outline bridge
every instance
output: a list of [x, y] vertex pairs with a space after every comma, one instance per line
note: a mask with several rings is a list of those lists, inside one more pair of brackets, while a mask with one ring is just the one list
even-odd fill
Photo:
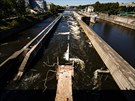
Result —
[[81, 17], [82, 15], [82, 19], [84, 17], [88, 17], [90, 22], [95, 23], [96, 21], [97, 15], [94, 13], [90, 13], [90, 14], [86, 12], [77, 11], [77, 12]]

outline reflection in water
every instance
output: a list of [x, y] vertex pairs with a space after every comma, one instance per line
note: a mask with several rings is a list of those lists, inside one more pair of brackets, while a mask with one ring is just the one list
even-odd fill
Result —
[[134, 67], [135, 67], [135, 30], [129, 29], [130, 28], [126, 28], [122, 26], [121, 26], [111, 23], [105, 21], [99, 20], [98, 22], [93, 25], [95, 26], [91, 26], [94, 31], [102, 38], [115, 50], [128, 62]]

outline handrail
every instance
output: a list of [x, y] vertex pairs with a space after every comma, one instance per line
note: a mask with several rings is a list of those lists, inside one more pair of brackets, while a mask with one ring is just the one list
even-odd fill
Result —
[[59, 17], [58, 17], [45, 28], [36, 36], [28, 43], [21, 49], [15, 52], [3, 62], [0, 64], [0, 68], [1, 67], [8, 62], [8, 61], [18, 57], [21, 53], [27, 49], [32, 43], [46, 31], [55, 21], [56, 20], [62, 16], [61, 14]]
[[[49, 27], [50, 27], [48, 31], [47, 29], [46, 35], [45, 33], [36, 44], [30, 49], [29, 50], [26, 54], [19, 68], [19, 70], [16, 77], [13, 79], [16, 80], [20, 79], [23, 74], [24, 70], [24, 68], [25, 68], [32, 53], [39, 45], [46, 36], [52, 29], [60, 19], [61, 17], [61, 15], [55, 19], [51, 24]], [[35, 40], [36, 40], [36, 39], [35, 38]]]

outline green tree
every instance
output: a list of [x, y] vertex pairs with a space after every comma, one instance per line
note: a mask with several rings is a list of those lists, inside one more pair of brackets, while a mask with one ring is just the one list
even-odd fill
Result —
[[3, 3], [2, 8], [4, 16], [2, 17], [10, 17], [12, 15], [13, 9], [13, 4], [11, 0], [3, 0]]
[[15, 16], [20, 15], [24, 15], [26, 12], [25, 8], [26, 10], [25, 4], [25, 0], [1, 0], [0, 5], [1, 5], [0, 8], [0, 18], [3, 19]]
[[103, 10], [101, 8], [101, 5], [99, 1], [98, 1], [92, 6], [94, 6], [94, 10], [97, 11]]
[[22, 15], [26, 14], [26, 11], [25, 0], [17, 0], [17, 13], [18, 15]]
[[118, 11], [119, 6], [118, 2], [116, 3], [101, 3], [98, 1], [93, 5], [91, 6], [94, 6], [94, 10], [97, 12], [99, 12], [108, 13], [109, 15], [113, 14], [117, 14], [119, 10]]
[[4, 15], [4, 10], [3, 12], [4, 4], [4, 0], [1, 0], [0, 5], [0, 19], [2, 19]]
[[56, 13], [60, 10], [58, 9], [65, 9], [63, 7], [58, 5], [54, 5], [52, 2], [50, 5], [50, 12], [52, 13]]

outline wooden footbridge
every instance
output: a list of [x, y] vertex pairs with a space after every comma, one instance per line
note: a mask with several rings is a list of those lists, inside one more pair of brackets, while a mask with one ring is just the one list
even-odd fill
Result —
[[102, 39], [89, 27], [81, 20], [82, 15], [81, 17], [78, 13], [74, 12], [74, 15], [81, 26], [89, 39], [97, 52], [107, 67], [110, 72], [110, 73], [118, 85], [121, 90], [135, 90], [135, 69], [122, 58], [117, 52], [113, 49]]
[[71, 65], [58, 65], [57, 68], [57, 72], [56, 77], [58, 81], [56, 95], [55, 101], [73, 101], [72, 94], [72, 77], [74, 74], [74, 67]]

